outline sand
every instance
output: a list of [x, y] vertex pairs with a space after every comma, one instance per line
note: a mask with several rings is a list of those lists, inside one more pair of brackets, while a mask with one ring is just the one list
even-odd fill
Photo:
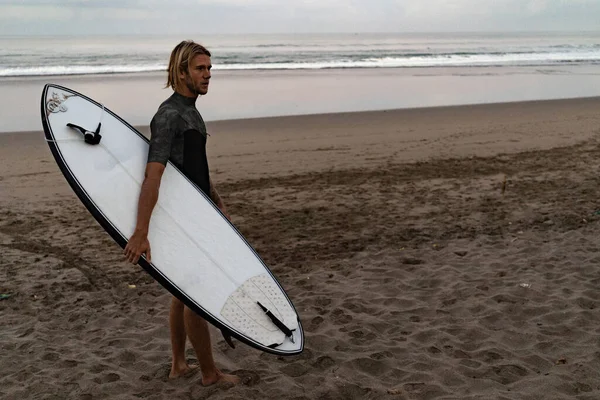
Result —
[[297, 307], [307, 334], [304, 354], [287, 358], [265, 354], [238, 343], [237, 349], [230, 349], [213, 329], [215, 357], [222, 369], [242, 376], [242, 385], [203, 387], [197, 374], [169, 381], [170, 348], [167, 321], [170, 295], [139, 267], [124, 263], [120, 250], [75, 197], [52, 158], [40, 132], [0, 134], [0, 294], [12, 295], [0, 302], [0, 399], [462, 399], [600, 399], [599, 296], [598, 214], [600, 99], [586, 99], [210, 122], [209, 160], [215, 181], [236, 224], [275, 273]]

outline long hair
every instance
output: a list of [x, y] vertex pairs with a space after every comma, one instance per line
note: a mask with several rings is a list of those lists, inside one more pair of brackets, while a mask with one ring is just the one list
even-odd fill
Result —
[[206, 55], [211, 57], [211, 53], [203, 46], [193, 41], [182, 41], [172, 50], [169, 62], [168, 71], [167, 83], [165, 87], [171, 87], [173, 90], [178, 91], [184, 90], [185, 84], [180, 77], [180, 73], [189, 73], [189, 63], [196, 55]]

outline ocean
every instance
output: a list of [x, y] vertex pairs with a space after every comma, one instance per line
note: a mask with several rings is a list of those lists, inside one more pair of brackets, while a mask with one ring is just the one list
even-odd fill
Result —
[[171, 49], [182, 39], [193, 39], [203, 44], [212, 52], [213, 72], [209, 94], [198, 100], [197, 105], [206, 121], [258, 117], [364, 111], [391, 109], [600, 96], [600, 32], [590, 33], [336, 34], [259, 35], [197, 35], [193, 37], [143, 36], [35, 37], [0, 37], [0, 95], [5, 100], [0, 110], [0, 132], [37, 130], [41, 128], [39, 113], [40, 95], [46, 82], [62, 85], [92, 97], [134, 125], [147, 125], [159, 104], [171, 93], [165, 88], [165, 72]]
[[[191, 38], [205, 45], [213, 53], [214, 70], [262, 70], [386, 68], [484, 67], [514, 67], [600, 65], [600, 33], [499, 33], [479, 34], [473, 33], [455, 34], [319, 34], [277, 35], [201, 35]], [[170, 51], [182, 37], [120, 36], [97, 36], [93, 37], [0, 37], [0, 77], [127, 73], [159, 71], [165, 70]]]

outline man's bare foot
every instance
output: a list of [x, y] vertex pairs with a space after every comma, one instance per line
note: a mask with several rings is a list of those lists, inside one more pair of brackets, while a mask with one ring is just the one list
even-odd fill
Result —
[[220, 370], [217, 370], [215, 374], [208, 376], [203, 375], [202, 380], [202, 384], [205, 386], [209, 386], [218, 383], [231, 383], [235, 385], [241, 382], [240, 377], [233, 375], [223, 374]]
[[190, 365], [186, 364], [178, 365], [173, 364], [168, 378], [173, 379], [178, 378], [187, 374], [198, 368], [198, 365]]

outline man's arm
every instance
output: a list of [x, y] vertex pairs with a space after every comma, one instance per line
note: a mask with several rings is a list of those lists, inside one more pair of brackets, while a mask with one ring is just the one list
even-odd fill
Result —
[[129, 262], [136, 264], [142, 254], [146, 254], [147, 261], [151, 262], [151, 252], [149, 242], [147, 238], [151, 216], [158, 199], [160, 184], [165, 167], [162, 163], [156, 162], [149, 162], [146, 167], [144, 180], [142, 185], [138, 203], [137, 221], [135, 230], [128, 243], [124, 251], [126, 257]]
[[142, 184], [138, 205], [136, 227], [125, 249], [126, 259], [135, 265], [138, 261], [140, 256], [146, 253], [146, 259], [151, 262], [150, 245], [147, 236], [152, 212], [157, 202], [161, 179], [171, 153], [173, 140], [179, 118], [176, 111], [167, 107], [160, 107], [150, 123], [151, 134], [144, 180]]

